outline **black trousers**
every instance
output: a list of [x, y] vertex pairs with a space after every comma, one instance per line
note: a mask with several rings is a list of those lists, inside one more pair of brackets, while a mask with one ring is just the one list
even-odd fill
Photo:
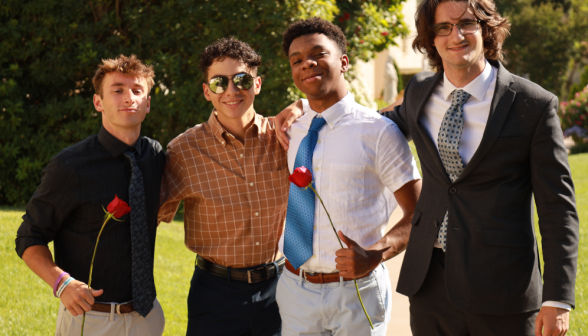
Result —
[[192, 280], [188, 300], [188, 321], [187, 336], [279, 336], [281, 332], [281, 319], [275, 297], [275, 293], [279, 276], [260, 282], [251, 284], [227, 280], [203, 270], [196, 266]]
[[435, 248], [428, 272], [421, 289], [414, 295], [409, 297], [410, 305], [410, 322], [413, 336], [526, 336], [534, 336], [535, 319], [539, 310], [513, 315], [489, 315], [466, 312], [458, 309], [451, 303], [447, 294], [445, 280], [445, 254], [441, 249]]

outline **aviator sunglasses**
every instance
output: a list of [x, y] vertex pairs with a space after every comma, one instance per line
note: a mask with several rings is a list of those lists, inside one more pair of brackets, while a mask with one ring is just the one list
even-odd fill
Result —
[[[213, 93], [218, 94], [225, 92], [228, 88], [230, 79], [226, 76], [216, 76], [212, 78], [207, 84]], [[232, 80], [234, 84], [238, 89], [242, 90], [246, 90], [250, 89], [253, 85], [254, 81], [254, 77], [247, 73], [240, 73], [232, 76]]]

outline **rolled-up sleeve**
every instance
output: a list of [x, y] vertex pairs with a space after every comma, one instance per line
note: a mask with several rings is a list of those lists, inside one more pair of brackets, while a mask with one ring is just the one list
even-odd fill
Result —
[[376, 160], [376, 167], [382, 182], [391, 192], [395, 192], [408, 182], [421, 178], [416, 163], [409, 146], [403, 134], [396, 124], [389, 124], [382, 132], [379, 138], [376, 151], [377, 155]]
[[46, 245], [53, 240], [64, 222], [78, 204], [78, 199], [76, 195], [76, 177], [71, 171], [65, 163], [60, 162], [59, 157], [54, 157], [42, 172], [41, 183], [36, 190], [27, 205], [23, 221], [17, 232], [16, 242], [16, 252], [21, 258], [27, 248], [36, 245]]

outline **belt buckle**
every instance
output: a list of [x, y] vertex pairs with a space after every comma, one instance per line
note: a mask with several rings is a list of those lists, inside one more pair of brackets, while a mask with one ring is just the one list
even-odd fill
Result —
[[263, 269], [265, 268], [263, 265], [262, 267], [254, 268], [256, 269], [251, 269], [247, 270], [247, 273], [248, 283], [253, 283], [252, 278], [252, 274], [251, 272]]

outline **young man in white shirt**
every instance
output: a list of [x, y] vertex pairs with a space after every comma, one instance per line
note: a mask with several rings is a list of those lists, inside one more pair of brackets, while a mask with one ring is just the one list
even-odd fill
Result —
[[[291, 172], [303, 163], [313, 172], [315, 188], [321, 196], [341, 239], [348, 247], [341, 249], [326, 213], [314, 195], [308, 205], [300, 206], [295, 185], [291, 184], [285, 232], [280, 239], [280, 249], [287, 256], [286, 269], [279, 281], [276, 296], [280, 311], [283, 335], [385, 335], [391, 306], [391, 291], [388, 272], [382, 262], [397, 255], [406, 248], [414, 209], [421, 189], [420, 176], [405, 138], [393, 122], [358, 104], [346, 88], [344, 75], [349, 66], [345, 36], [338, 27], [327, 21], [317, 18], [294, 22], [284, 33], [283, 48], [289, 59], [295, 84], [309, 98], [304, 103], [304, 115], [293, 124], [289, 134], [288, 164]], [[383, 233], [389, 218], [398, 204], [404, 212], [404, 216], [389, 232]], [[353, 279], [356, 279], [367, 311], [374, 325], [372, 330], [358, 300]], [[302, 232], [311, 232], [309, 239], [301, 239]], [[312, 141], [312, 132], [316, 132]]]

